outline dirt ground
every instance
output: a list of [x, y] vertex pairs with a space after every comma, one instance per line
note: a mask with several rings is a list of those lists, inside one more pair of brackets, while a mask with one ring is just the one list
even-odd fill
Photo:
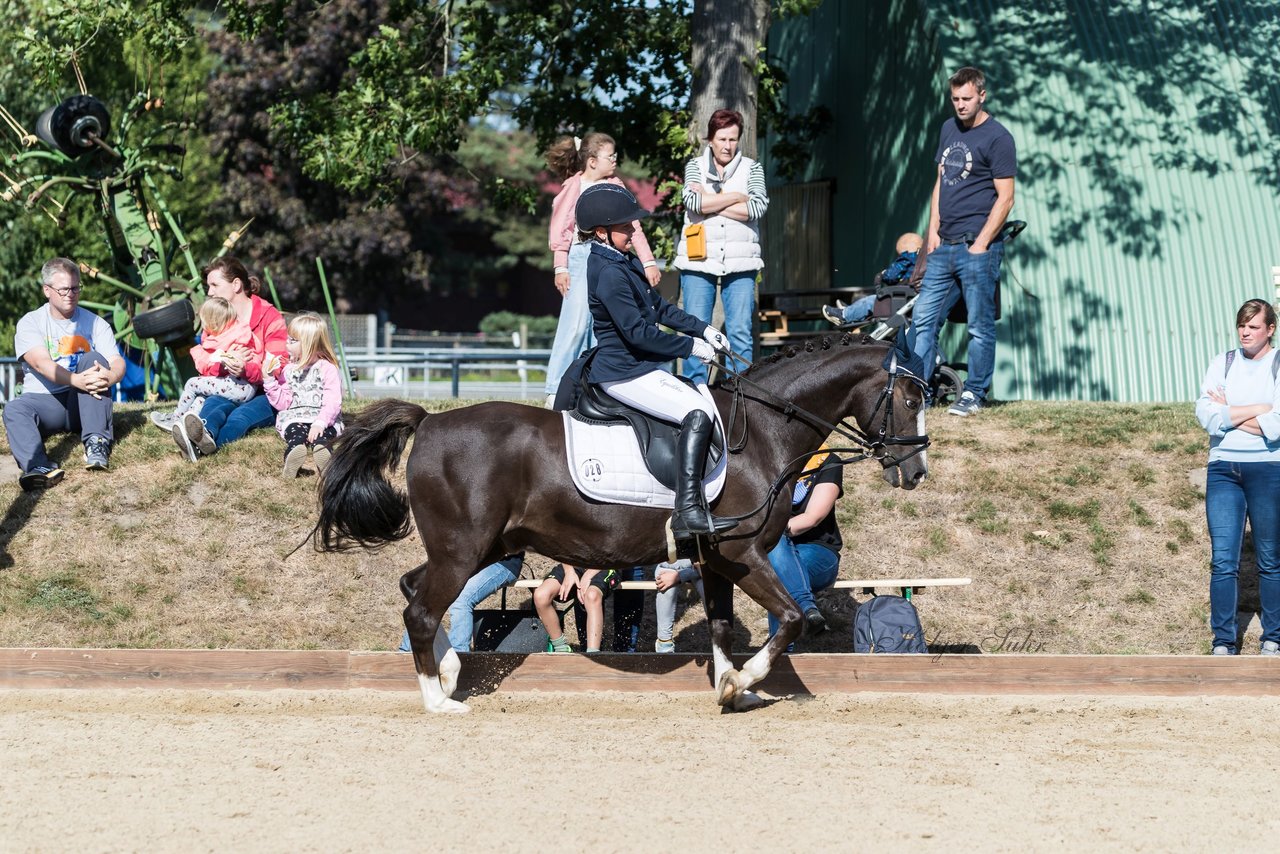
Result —
[[415, 694], [394, 692], [194, 692], [65, 690], [0, 692], [0, 839], [6, 852], [69, 850], [110, 851], [588, 850], [652, 852], [691, 846], [757, 850], [884, 850], [906, 842], [915, 848], [1034, 849], [1199, 850], [1253, 847], [1279, 834], [1280, 743], [1272, 737], [1280, 709], [1278, 698], [987, 698], [869, 694], [784, 698], [750, 714], [720, 715], [708, 695], [493, 694], [471, 698], [473, 713], [464, 717], [426, 717]]

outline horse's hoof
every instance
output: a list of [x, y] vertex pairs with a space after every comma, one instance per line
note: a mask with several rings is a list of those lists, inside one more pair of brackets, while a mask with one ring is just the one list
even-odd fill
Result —
[[760, 707], [764, 705], [764, 700], [758, 695], [748, 690], [743, 692], [733, 700], [733, 708], [735, 712], [742, 712], [751, 710]]
[[451, 699], [445, 699], [434, 706], [427, 705], [426, 710], [430, 713], [457, 714], [464, 714], [469, 712], [470, 708], [464, 703]]
[[737, 670], [730, 669], [723, 674], [718, 685], [718, 705], [725, 706], [733, 703], [742, 692], [740, 685], [740, 675]]

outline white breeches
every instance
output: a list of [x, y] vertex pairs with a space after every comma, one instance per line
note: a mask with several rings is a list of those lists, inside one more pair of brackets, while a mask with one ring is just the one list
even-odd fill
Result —
[[669, 373], [662, 370], [654, 370], [646, 374], [629, 380], [602, 383], [601, 388], [611, 397], [653, 416], [680, 424], [686, 415], [696, 409], [701, 409], [715, 422], [715, 412], [711, 403], [698, 392]]

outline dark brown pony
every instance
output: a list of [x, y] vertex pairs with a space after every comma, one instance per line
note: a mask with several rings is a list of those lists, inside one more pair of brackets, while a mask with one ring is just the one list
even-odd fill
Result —
[[[410, 509], [430, 559], [401, 577], [401, 589], [409, 602], [403, 614], [427, 711], [466, 711], [467, 706], [452, 699], [461, 663], [438, 626], [470, 576], [489, 563], [527, 549], [574, 566], [624, 568], [668, 559], [664, 529], [671, 511], [600, 503], [581, 497], [567, 468], [562, 414], [517, 403], [486, 402], [431, 416], [416, 404], [392, 400], [371, 404], [342, 435], [320, 482], [316, 549], [378, 548], [410, 534]], [[787, 349], [759, 363], [715, 394], [732, 446], [727, 482], [714, 510], [718, 516], [744, 516], [742, 523], [705, 554], [702, 568], [719, 703], [738, 710], [760, 702], [748, 689], [766, 676], [776, 659], [801, 632], [803, 617], [770, 566], [767, 554], [780, 538], [790, 513], [789, 494], [800, 467], [845, 417], [857, 420], [854, 435], [866, 455], [879, 457], [889, 484], [913, 489], [926, 475], [923, 388], [898, 366], [891, 344], [853, 341], [848, 335]], [[730, 661], [732, 588], [734, 583], [779, 620], [780, 630], [737, 672]], [[395, 470], [410, 434], [416, 439], [406, 465], [407, 497], [389, 484], [385, 473]]]

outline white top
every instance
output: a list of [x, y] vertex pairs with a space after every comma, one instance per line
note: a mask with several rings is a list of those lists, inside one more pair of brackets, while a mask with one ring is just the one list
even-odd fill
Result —
[[[716, 276], [758, 270], [764, 266], [760, 249], [759, 221], [768, 209], [768, 199], [763, 168], [759, 163], [739, 153], [719, 174], [720, 180], [716, 180], [717, 170], [709, 145], [702, 154], [686, 163], [685, 184], [682, 200], [686, 210], [685, 225], [703, 223], [708, 256], [700, 262], [688, 259], [686, 241], [682, 232], [673, 266], [684, 271], [696, 271]], [[720, 214], [704, 215], [701, 210], [701, 196], [688, 187], [694, 184], [701, 185], [705, 190], [715, 192], [740, 192], [747, 197], [748, 222], [740, 222]]]
[[[1274, 349], [1260, 359], [1252, 360], [1246, 357], [1242, 350], [1236, 350], [1230, 370], [1226, 370], [1226, 354], [1220, 354], [1212, 361], [1206, 374], [1196, 406], [1197, 418], [1210, 437], [1209, 461], [1250, 462], [1267, 462], [1280, 461], [1280, 386], [1273, 372], [1273, 364], [1278, 352]], [[1228, 407], [1270, 403], [1272, 411], [1256, 418], [1264, 436], [1257, 436], [1232, 426]], [[1226, 405], [1215, 404], [1207, 395], [1214, 389], [1221, 390], [1227, 401]]]
[[[81, 354], [92, 350], [97, 352], [109, 362], [120, 356], [112, 329], [104, 319], [80, 307], [66, 320], [54, 319], [47, 303], [23, 316], [17, 324], [15, 336], [15, 352], [20, 357], [37, 347], [44, 347], [52, 360], [72, 373], [76, 372]], [[70, 386], [52, 384], [24, 362], [25, 375], [23, 393], [58, 394]]]

